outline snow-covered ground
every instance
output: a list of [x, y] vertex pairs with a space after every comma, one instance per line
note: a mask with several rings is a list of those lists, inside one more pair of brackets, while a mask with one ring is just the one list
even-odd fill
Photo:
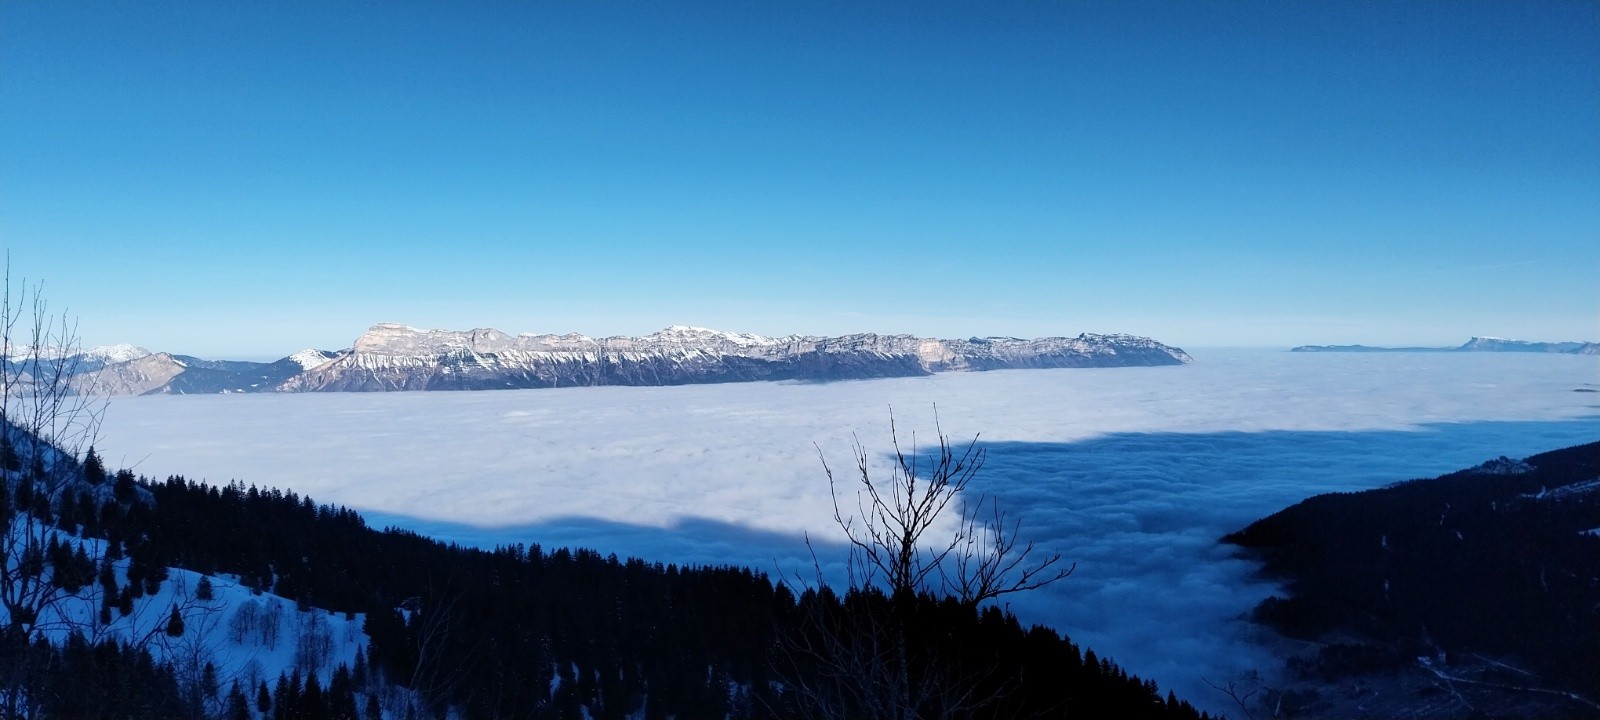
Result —
[[[367, 646], [363, 614], [332, 613], [318, 608], [299, 609], [294, 601], [269, 593], [257, 592], [238, 583], [236, 577], [224, 575], [205, 578], [211, 585], [210, 598], [201, 590], [202, 574], [172, 567], [156, 592], [136, 598], [128, 615], [112, 609], [109, 624], [97, 622], [104, 590], [95, 582], [70, 595], [61, 593], [40, 612], [37, 626], [42, 635], [60, 646], [75, 631], [91, 642], [111, 638], [148, 650], [157, 662], [171, 662], [183, 683], [198, 682], [205, 664], [210, 661], [223, 694], [235, 680], [250, 698], [261, 681], [272, 687], [279, 675], [300, 671], [303, 677], [315, 672], [325, 688], [338, 665], [354, 666], [357, 650]], [[104, 540], [81, 540], [57, 530], [29, 524], [20, 515], [13, 524], [13, 538], [29, 534], [82, 546], [96, 561], [104, 555]], [[128, 558], [114, 562], [117, 585], [128, 585]], [[174, 636], [167, 632], [174, 608], [183, 620], [182, 632]], [[0, 621], [9, 617], [0, 607]]]
[[106, 416], [99, 447], [111, 466], [134, 465], [141, 473], [280, 486], [363, 510], [374, 524], [397, 524], [462, 542], [575, 544], [667, 561], [734, 563], [791, 570], [810, 566], [799, 536], [837, 540], [818, 447], [838, 469], [848, 469], [852, 434], [878, 458], [889, 448], [888, 417], [892, 405], [904, 441], [912, 430], [926, 444], [936, 402], [945, 432], [958, 439], [981, 433], [990, 448], [989, 464], [973, 487], [995, 495], [1024, 523], [1024, 535], [1079, 565], [1071, 579], [1015, 603], [1025, 619], [1050, 623], [1129, 667], [1210, 707], [1218, 703], [1204, 683], [1275, 665], [1238, 618], [1270, 591], [1215, 538], [1312, 493], [1372, 487], [1600, 438], [1600, 396], [1595, 391], [1600, 358], [1520, 354], [1317, 354], [1248, 350], [1199, 350], [1194, 365], [1176, 367], [1008, 371], [822, 384], [762, 383], [645, 388], [583, 388], [527, 391], [151, 397], [115, 399]]

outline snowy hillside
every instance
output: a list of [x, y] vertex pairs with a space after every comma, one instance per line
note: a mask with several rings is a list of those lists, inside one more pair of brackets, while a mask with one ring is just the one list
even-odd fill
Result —
[[[200, 682], [209, 662], [215, 681], [224, 689], [235, 681], [252, 691], [264, 681], [271, 686], [279, 675], [317, 676], [326, 688], [338, 666], [354, 667], [358, 650], [364, 651], [363, 615], [333, 613], [317, 608], [297, 608], [295, 601], [243, 586], [234, 575], [207, 576], [181, 568], [164, 568], [164, 577], [124, 604], [114, 591], [109, 600], [103, 577], [75, 592], [63, 592], [47, 604], [37, 618], [38, 634], [55, 645], [64, 645], [75, 632], [91, 643], [110, 639], [149, 651], [155, 662], [174, 666], [181, 681]], [[129, 587], [131, 559], [108, 560], [105, 540], [76, 538], [56, 528], [44, 529], [42, 546], [54, 542], [82, 548], [86, 557], [103, 559], [110, 566], [112, 586]], [[25, 517], [15, 518], [12, 533], [27, 532]], [[11, 612], [0, 606], [0, 623], [10, 624]], [[182, 620], [176, 632], [172, 620], [175, 613]]]

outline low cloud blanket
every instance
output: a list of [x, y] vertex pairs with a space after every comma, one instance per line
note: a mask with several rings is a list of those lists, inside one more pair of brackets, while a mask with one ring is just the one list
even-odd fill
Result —
[[1174, 367], [1003, 371], [819, 384], [781, 383], [511, 391], [168, 396], [116, 399], [108, 410], [99, 446], [110, 463], [135, 466], [143, 474], [282, 487], [361, 510], [374, 525], [395, 524], [463, 543], [577, 545], [675, 563], [737, 563], [777, 572], [809, 572], [806, 532], [829, 568], [843, 555], [818, 450], [839, 470], [850, 470], [853, 438], [869, 449], [877, 472], [887, 472], [891, 407], [903, 441], [932, 442], [935, 404], [944, 432], [960, 441], [981, 434], [990, 458], [970, 490], [994, 495], [1041, 547], [1079, 565], [1072, 578], [1013, 602], [1023, 620], [1046, 623], [1207, 708], [1227, 709], [1208, 684], [1276, 667], [1269, 641], [1240, 617], [1274, 588], [1217, 541], [1218, 536], [1314, 493], [1367, 488], [1455, 470], [1501, 454], [1519, 456], [1600, 438], [1596, 357], [1507, 354], [1308, 354], [1251, 350], [1201, 350], [1194, 365]]

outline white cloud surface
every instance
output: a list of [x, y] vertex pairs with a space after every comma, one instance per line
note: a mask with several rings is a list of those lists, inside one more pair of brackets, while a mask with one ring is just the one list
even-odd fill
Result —
[[822, 384], [758, 383], [660, 388], [583, 388], [527, 391], [162, 397], [117, 399], [108, 411], [99, 446], [112, 463], [133, 464], [142, 473], [278, 486], [362, 510], [374, 524], [397, 524], [462, 542], [577, 544], [664, 561], [798, 568], [804, 555], [798, 535], [838, 539], [816, 448], [847, 469], [852, 433], [872, 452], [889, 450], [888, 413], [892, 405], [903, 435], [931, 436], [935, 402], [945, 431], [958, 439], [981, 433], [991, 455], [974, 488], [996, 495], [1024, 524], [1024, 534], [1079, 565], [1071, 579], [1014, 603], [1024, 620], [1045, 622], [1206, 707], [1221, 707], [1203, 682], [1274, 664], [1252, 628], [1236, 619], [1272, 589], [1216, 542], [1218, 536], [1314, 493], [1370, 487], [1453, 470], [1499, 454], [1523, 455], [1600, 438], [1600, 408], [1594, 388], [1600, 361], [1592, 357], [1508, 354], [1300, 354], [1253, 350], [1194, 351], [1197, 363], [1185, 367], [1012, 371]]

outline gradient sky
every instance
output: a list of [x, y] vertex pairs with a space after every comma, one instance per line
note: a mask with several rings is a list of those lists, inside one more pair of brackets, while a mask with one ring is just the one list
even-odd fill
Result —
[[1544, 340], [1596, 339], [1600, 315], [1600, 3], [1353, 3], [1318, 3], [336, 3], [0, 2], [0, 240], [17, 275], [43, 279], [52, 304], [78, 315], [84, 344], [123, 342], [212, 357], [277, 357], [306, 346], [341, 349], [372, 323], [635, 335], [678, 323], [774, 334], [872, 331], [951, 336], [1131, 332], [1186, 346], [1322, 343], [1455, 344], [1476, 333]]

